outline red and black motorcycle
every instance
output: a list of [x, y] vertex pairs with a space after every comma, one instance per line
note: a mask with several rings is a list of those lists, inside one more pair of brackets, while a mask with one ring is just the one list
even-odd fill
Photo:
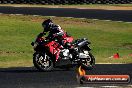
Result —
[[56, 67], [68, 69], [75, 66], [80, 65], [85, 68], [88, 69], [92, 69], [95, 64], [95, 60], [94, 56], [90, 53], [90, 49], [91, 50], [89, 46], [90, 42], [85, 38], [81, 39], [76, 39], [78, 40], [73, 41], [73, 37], [69, 36], [63, 39], [63, 41], [66, 41], [65, 47], [59, 44], [57, 39], [52, 40], [48, 38], [44, 37], [42, 37], [38, 36], [35, 41], [30, 44], [33, 46], [35, 53], [34, 51], [33, 58], [33, 63], [36, 68], [41, 71], [49, 71], [53, 69], [54, 68], [58, 68]]

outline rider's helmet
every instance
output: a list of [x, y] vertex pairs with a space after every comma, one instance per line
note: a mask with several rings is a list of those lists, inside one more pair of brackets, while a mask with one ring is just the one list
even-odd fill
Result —
[[53, 23], [51, 19], [46, 19], [48, 20], [43, 21], [42, 25], [44, 29], [44, 32], [46, 32], [50, 31], [51, 27], [53, 24]]

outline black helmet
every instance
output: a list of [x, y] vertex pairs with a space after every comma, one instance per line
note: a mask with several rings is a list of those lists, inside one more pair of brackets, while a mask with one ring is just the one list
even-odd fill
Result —
[[43, 28], [44, 28], [44, 32], [46, 32], [50, 31], [50, 27], [51, 27], [53, 23], [51, 19], [49, 19], [45, 20], [42, 24]]

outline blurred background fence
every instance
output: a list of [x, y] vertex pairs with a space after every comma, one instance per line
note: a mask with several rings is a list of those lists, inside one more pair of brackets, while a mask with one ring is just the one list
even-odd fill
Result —
[[131, 3], [132, 5], [132, 0], [0, 0], [0, 4], [48, 4], [52, 5], [53, 4], [126, 4]]

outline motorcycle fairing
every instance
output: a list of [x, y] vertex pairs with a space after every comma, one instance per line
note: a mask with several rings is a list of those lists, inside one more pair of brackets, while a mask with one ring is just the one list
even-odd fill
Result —
[[46, 46], [48, 47], [50, 52], [54, 55], [55, 55], [56, 59], [56, 62], [58, 60], [60, 52], [60, 46], [57, 42], [53, 41], [50, 42], [45, 45]]

